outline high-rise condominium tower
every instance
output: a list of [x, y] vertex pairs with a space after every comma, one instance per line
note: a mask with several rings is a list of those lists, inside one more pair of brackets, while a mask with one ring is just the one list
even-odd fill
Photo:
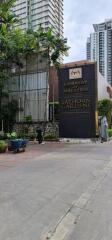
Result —
[[59, 34], [59, 36], [63, 37], [63, 0], [16, 0], [15, 6], [14, 6], [13, 10], [17, 16], [19, 16], [21, 22], [18, 24], [23, 28], [21, 29], [26, 29], [31, 28], [35, 30], [36, 29], [40, 26], [46, 30], [50, 27], [52, 27], [54, 31], [55, 34]]
[[105, 20], [105, 22], [99, 24], [95, 24], [93, 25], [94, 29], [94, 33], [91, 33], [89, 38], [87, 40], [86, 51], [87, 49], [87, 59], [93, 61], [97, 61], [98, 67], [99, 72], [103, 75], [108, 82], [112, 85], [112, 19], [108, 19], [110, 20]]

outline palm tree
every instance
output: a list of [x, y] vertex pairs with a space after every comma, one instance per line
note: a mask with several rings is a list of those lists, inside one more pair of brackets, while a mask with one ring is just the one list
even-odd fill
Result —
[[2, 3], [0, 5], [0, 30], [4, 30], [3, 29], [12, 27], [15, 23], [19, 21], [19, 20], [11, 10], [11, 9], [14, 4], [16, 0], [8, 0], [6, 1], [2, 1]]
[[39, 48], [42, 54], [48, 57], [49, 61], [49, 64], [51, 64], [55, 66], [56, 68], [59, 67], [61, 62], [60, 59], [64, 56], [68, 54], [69, 47], [67, 45], [67, 40], [66, 38], [62, 38], [57, 35], [54, 35], [53, 32], [52, 28], [49, 28], [47, 32], [44, 31], [43, 28], [40, 27], [37, 32], [34, 33], [37, 38], [38, 36], [39, 42]]

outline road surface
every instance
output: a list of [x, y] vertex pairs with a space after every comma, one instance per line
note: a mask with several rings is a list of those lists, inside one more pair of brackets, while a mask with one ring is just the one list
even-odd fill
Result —
[[0, 240], [84, 240], [112, 240], [112, 142], [107, 143], [74, 144], [68, 143], [46, 143], [42, 145], [37, 144], [33, 144], [28, 147], [25, 153], [14, 154], [12, 153], [0, 154]]

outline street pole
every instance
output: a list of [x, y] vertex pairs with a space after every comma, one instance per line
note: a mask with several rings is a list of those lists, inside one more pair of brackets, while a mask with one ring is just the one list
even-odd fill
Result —
[[20, 96], [19, 99], [19, 104], [18, 102], [19, 110], [19, 123], [21, 118], [20, 113]]
[[54, 83], [53, 85], [53, 124], [54, 122]]

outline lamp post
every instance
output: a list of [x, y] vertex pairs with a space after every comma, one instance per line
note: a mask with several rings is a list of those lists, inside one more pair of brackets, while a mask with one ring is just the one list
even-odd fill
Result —
[[[19, 95], [18, 102], [19, 114], [18, 119], [19, 117], [19, 123], [21, 118], [20, 109], [21, 102], [20, 99], [20, 69], [19, 72]], [[14, 66], [12, 66], [11, 71], [14, 75], [16, 72], [16, 67]]]

